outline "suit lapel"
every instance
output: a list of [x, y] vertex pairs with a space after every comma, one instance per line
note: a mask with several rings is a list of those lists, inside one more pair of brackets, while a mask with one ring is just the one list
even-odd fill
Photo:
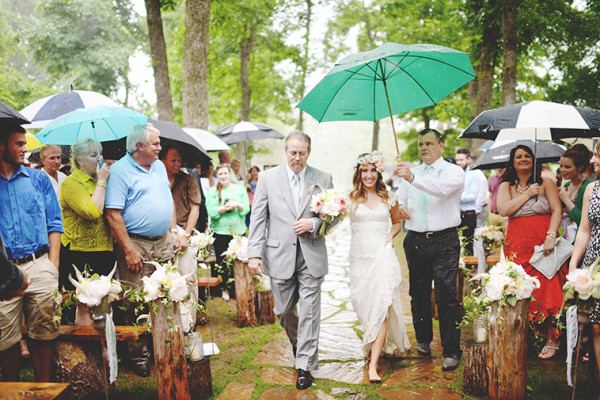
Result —
[[303, 211], [310, 202], [316, 182], [316, 175], [315, 171], [312, 167], [308, 166], [306, 168], [306, 172], [302, 194], [301, 202], [299, 208], [299, 214], [302, 214]]
[[294, 204], [292, 199], [292, 195], [288, 176], [287, 172], [287, 168], [285, 164], [281, 164], [279, 168], [277, 181], [279, 185], [285, 201], [287, 205], [294, 214], [296, 214]]

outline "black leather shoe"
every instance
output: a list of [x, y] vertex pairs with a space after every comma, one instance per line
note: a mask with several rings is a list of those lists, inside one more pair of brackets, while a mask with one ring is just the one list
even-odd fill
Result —
[[458, 358], [457, 356], [452, 355], [444, 358], [442, 365], [442, 370], [445, 371], [451, 371], [457, 368], [459, 363]]
[[139, 362], [134, 365], [134, 371], [138, 376], [143, 377], [148, 377], [150, 374], [150, 367], [148, 362]]
[[302, 369], [298, 369], [297, 371], [298, 375], [296, 384], [296, 388], [302, 390], [304, 390], [308, 388], [312, 385], [312, 376], [310, 372]]
[[429, 344], [427, 343], [418, 343], [417, 348], [418, 354], [422, 355], [423, 356], [430, 356], [431, 354], [431, 349]]

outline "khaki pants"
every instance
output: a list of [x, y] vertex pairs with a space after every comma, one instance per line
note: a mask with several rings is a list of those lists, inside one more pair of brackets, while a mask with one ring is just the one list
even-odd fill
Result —
[[[174, 253], [171, 236], [168, 232], [156, 241], [151, 241], [142, 239], [130, 238], [133, 245], [140, 253], [144, 259], [149, 261], [155, 259], [167, 261], [173, 258]], [[142, 271], [138, 273], [131, 271], [127, 268], [127, 264], [124, 250], [116, 243], [114, 249], [121, 281], [136, 288], [143, 288], [142, 278], [151, 276], [156, 269], [154, 265], [147, 263], [143, 263]], [[130, 360], [135, 363], [144, 362], [148, 361], [150, 354], [148, 349], [149, 339], [147, 336], [137, 341], [128, 341], [127, 344]], [[128, 301], [124, 319], [126, 325], [133, 325], [137, 318], [134, 311], [137, 305]]]
[[31, 280], [31, 284], [27, 288], [23, 296], [0, 302], [0, 351], [6, 350], [17, 344], [22, 337], [21, 328], [21, 322], [24, 315], [28, 331], [28, 336], [35, 340], [48, 341], [59, 337], [59, 331], [61, 311], [61, 298], [58, 293], [58, 269], [49, 259], [47, 253], [35, 260], [19, 265], [20, 269], [27, 273]]

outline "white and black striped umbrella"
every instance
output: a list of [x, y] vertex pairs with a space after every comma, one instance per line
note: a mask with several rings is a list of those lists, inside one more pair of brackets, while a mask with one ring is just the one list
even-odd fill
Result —
[[536, 101], [521, 103], [483, 112], [472, 121], [459, 137], [498, 140], [554, 140], [572, 137], [600, 137], [600, 110], [584, 108], [544, 101]]
[[25, 126], [28, 128], [43, 128], [51, 121], [62, 115], [81, 108], [86, 108], [103, 105], [105, 106], [120, 107], [120, 105], [106, 96], [97, 92], [87, 91], [71, 90], [40, 99], [27, 106], [21, 110], [21, 114], [30, 120], [32, 124]]
[[216, 132], [216, 135], [229, 145], [236, 143], [268, 138], [276, 138], [280, 139], [284, 138], [283, 134], [277, 131], [273, 128], [265, 124], [261, 123], [243, 121], [236, 124], [231, 124], [223, 128]]

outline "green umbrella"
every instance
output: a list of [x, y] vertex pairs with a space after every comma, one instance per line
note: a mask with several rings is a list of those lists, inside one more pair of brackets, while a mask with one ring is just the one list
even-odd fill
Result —
[[[349, 55], [337, 63], [327, 74], [302, 100], [297, 107], [311, 115], [319, 121], [376, 121], [386, 117], [437, 104], [441, 100], [476, 77], [468, 53], [441, 46], [429, 44], [406, 45], [389, 42], [373, 50]], [[392, 119], [396, 149], [399, 153], [395, 130]]]

